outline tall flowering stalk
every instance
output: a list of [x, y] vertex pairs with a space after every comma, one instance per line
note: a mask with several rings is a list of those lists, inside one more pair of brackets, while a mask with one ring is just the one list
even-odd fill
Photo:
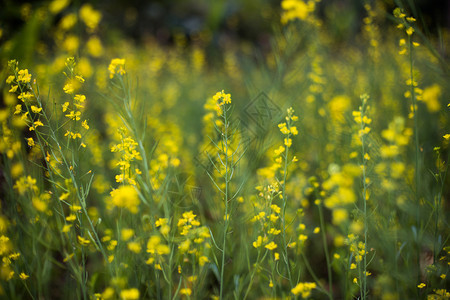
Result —
[[284, 147], [285, 145], [284, 153], [281, 157], [284, 163], [283, 168], [281, 172], [282, 176], [282, 181], [280, 182], [281, 190], [282, 205], [281, 210], [281, 221], [282, 225], [281, 232], [283, 252], [282, 254], [283, 260], [286, 266], [288, 278], [290, 284], [290, 288], [294, 290], [294, 283], [293, 278], [291, 272], [291, 268], [289, 260], [288, 251], [288, 246], [286, 234], [286, 214], [287, 204], [286, 185], [286, 181], [288, 173], [288, 168], [290, 164], [294, 161], [296, 161], [296, 156], [292, 159], [288, 159], [289, 151], [292, 144], [292, 140], [291, 137], [297, 135], [299, 130], [294, 126], [294, 122], [298, 120], [298, 117], [294, 115], [294, 111], [291, 106], [287, 111], [286, 122], [280, 123], [278, 126], [282, 134], [286, 136], [284, 139]]
[[[417, 42], [413, 41], [413, 34], [415, 33], [414, 24], [417, 20], [411, 16], [407, 16], [401, 8], [396, 8], [393, 12], [394, 16], [399, 22], [397, 28], [403, 30], [407, 36], [407, 40], [401, 38], [399, 44], [401, 48], [399, 55], [409, 55], [409, 70], [408, 79], [406, 80], [406, 84], [410, 89], [404, 93], [411, 98], [411, 112], [409, 117], [414, 119], [415, 161], [415, 188], [414, 192], [416, 205], [416, 230], [421, 227], [420, 220], [420, 209], [421, 205], [420, 201], [421, 195], [420, 189], [421, 171], [419, 143], [418, 129], [417, 102], [418, 97], [417, 92], [422, 91], [417, 87], [418, 83], [414, 75], [415, 74], [414, 65], [414, 54], [413, 52], [414, 48], [421, 45]], [[416, 237], [416, 258], [417, 266], [419, 266], [421, 253], [420, 244], [418, 239], [419, 235], [415, 233]], [[417, 270], [417, 280], [420, 281], [421, 274], [420, 273], [420, 267]]]
[[370, 182], [367, 176], [367, 169], [368, 163], [371, 159], [367, 148], [367, 135], [372, 130], [369, 126], [372, 121], [366, 114], [369, 107], [367, 104], [369, 97], [366, 93], [361, 98], [362, 103], [358, 111], [354, 111], [353, 114], [354, 120], [359, 127], [358, 135], [361, 146], [361, 150], [362, 162], [361, 166], [362, 172], [362, 183], [363, 187], [362, 198], [363, 206], [362, 210], [364, 222], [364, 244], [359, 243], [357, 248], [358, 250], [353, 250], [359, 253], [354, 257], [361, 262], [360, 258], [362, 255], [362, 264], [357, 264], [360, 266], [359, 271], [360, 282], [358, 283], [360, 287], [360, 292], [362, 299], [367, 299], [368, 295], [367, 284], [367, 278], [370, 274], [367, 270], [368, 263], [367, 260], [367, 255], [368, 225], [367, 203], [368, 199], [368, 186]]
[[208, 172], [208, 175], [222, 196], [224, 203], [224, 215], [223, 238], [221, 248], [217, 247], [221, 252], [220, 279], [220, 299], [223, 299], [224, 287], [224, 276], [225, 264], [227, 241], [227, 237], [230, 223], [231, 201], [237, 197], [238, 191], [233, 195], [231, 195], [230, 185], [233, 177], [236, 166], [244, 153], [240, 153], [239, 146], [234, 151], [229, 147], [231, 146], [233, 135], [237, 132], [232, 129], [230, 121], [232, 107], [231, 104], [231, 95], [226, 93], [222, 90], [221, 92], [217, 92], [213, 97], [213, 99], [216, 104], [216, 111], [219, 118], [220, 122], [216, 123], [215, 127], [221, 138], [217, 144], [213, 141], [214, 144], [218, 151], [217, 156], [218, 161], [214, 162], [212, 158], [208, 155], [209, 159], [213, 165], [215, 170], [222, 176], [224, 181], [222, 184], [217, 183], [212, 174]]
[[[21, 115], [21, 119], [26, 123], [29, 131], [35, 133], [36, 141], [31, 137], [27, 139], [27, 144], [35, 151], [40, 152], [45, 159], [44, 166], [46, 178], [53, 186], [53, 191], [48, 193], [47, 198], [35, 199], [33, 204], [37, 210], [43, 212], [47, 211], [53, 194], [57, 195], [57, 202], [55, 206], [60, 217], [57, 221], [58, 227], [62, 227], [60, 234], [62, 244], [67, 247], [63, 252], [67, 257], [72, 270], [81, 287], [81, 291], [84, 299], [88, 298], [86, 283], [88, 276], [86, 265], [87, 249], [93, 243], [107, 263], [107, 257], [92, 219], [88, 213], [87, 200], [94, 175], [89, 171], [83, 174], [78, 166], [80, 150], [86, 147], [83, 141], [83, 135], [89, 128], [87, 120], [82, 118], [85, 105], [86, 95], [76, 93], [84, 82], [84, 78], [75, 72], [76, 60], [71, 57], [66, 60], [67, 73], [63, 72], [67, 79], [62, 91], [70, 98], [62, 106], [62, 113], [67, 120], [62, 125], [58, 124], [57, 116], [49, 114], [45, 108], [36, 81], [31, 82], [31, 75], [27, 69], [19, 70], [17, 61], [10, 61], [9, 66], [13, 75], [9, 76], [6, 82], [11, 85], [10, 93], [19, 93], [18, 98], [23, 103], [16, 105], [14, 114]], [[65, 144], [60, 142], [60, 129], [67, 129], [64, 136], [67, 140]], [[75, 247], [67, 245], [77, 245], [81, 253], [81, 258], [75, 256], [72, 262]], [[91, 174], [87, 182], [82, 181], [82, 177]], [[69, 208], [70, 213], [66, 217], [65, 206]], [[87, 220], [87, 226], [82, 222]], [[18, 187], [20, 191], [20, 181]]]

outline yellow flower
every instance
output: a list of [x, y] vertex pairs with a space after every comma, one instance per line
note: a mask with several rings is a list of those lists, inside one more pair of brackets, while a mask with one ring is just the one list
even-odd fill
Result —
[[76, 121], [80, 120], [81, 112], [79, 111], [70, 111], [70, 113], [65, 115], [67, 117], [73, 120], [77, 120]]
[[112, 59], [108, 69], [110, 73], [110, 77], [111, 79], [113, 78], [115, 74], [122, 75], [123, 75], [126, 73], [124, 68], [125, 64], [125, 59], [114, 58], [116, 59]]
[[84, 127], [87, 131], [89, 129], [89, 125], [87, 124], [87, 120], [84, 120], [81, 125], [83, 126], [81, 127]]
[[421, 289], [425, 287], [427, 285], [424, 283], [420, 283], [420, 284], [416, 286], [420, 289]]
[[265, 245], [265, 248], [271, 250], [273, 250], [277, 248], [277, 244], [272, 241], [273, 242], [268, 243], [270, 244]]
[[292, 144], [292, 139], [288, 138], [290, 139], [286, 139], [285, 137], [284, 141], [284, 145], [288, 147], [289, 148]]
[[32, 100], [30, 99], [34, 97], [30, 92], [23, 92], [19, 94], [18, 99], [19, 99], [24, 102], [28, 100]]
[[14, 114], [21, 114], [22, 112], [22, 106], [21, 104], [17, 104], [15, 107], [15, 108]]
[[25, 280], [30, 277], [29, 276], [29, 275], [26, 274], [22, 272], [22, 273], [19, 274], [20, 279]]
[[72, 84], [73, 83], [67, 83], [63, 88], [64, 92], [67, 94], [73, 94], [74, 90], [74, 88]]
[[297, 295], [301, 294], [302, 298], [308, 298], [311, 294], [311, 290], [316, 288], [317, 287], [316, 283], [308, 282], [302, 282], [298, 284], [290, 291], [295, 295]]
[[54, 14], [56, 14], [63, 10], [68, 4], [69, 6], [70, 0], [54, 0], [50, 3], [49, 7], [49, 11]]
[[279, 213], [281, 212], [281, 208], [275, 204], [273, 204], [272, 203], [271, 208], [274, 212]]
[[185, 295], [190, 296], [192, 294], [192, 290], [189, 288], [182, 288], [184, 289], [180, 289], [180, 293], [181, 295]]
[[62, 106], [62, 110], [64, 113], [67, 109], [69, 105], [69, 102], [65, 102]]
[[11, 93], [15, 93], [17, 91], [18, 87], [18, 85], [15, 85], [11, 87], [9, 91]]
[[130, 289], [123, 290], [120, 292], [120, 296], [122, 300], [134, 300], [139, 299], [140, 295], [140, 293], [138, 289], [136, 288], [132, 288]]
[[278, 156], [284, 152], [285, 151], [285, 147], [281, 146], [277, 149], [275, 150], [274, 151], [276, 156]]
[[128, 241], [134, 234], [135, 233], [133, 229], [127, 228], [125, 228], [121, 230], [121, 237], [123, 241]]
[[298, 239], [300, 239], [298, 240], [302, 242], [306, 241], [308, 237], [306, 236], [308, 235], [300, 234]]
[[28, 69], [23, 69], [25, 70], [19, 70], [18, 75], [17, 81], [24, 83], [29, 83], [31, 80], [31, 74], [28, 73]]
[[93, 37], [91, 37], [86, 44], [86, 48], [87, 48], [89, 54], [94, 57], [99, 57], [103, 55], [104, 51], [102, 44], [99, 38], [95, 36]]
[[414, 29], [412, 27], [408, 27], [410, 28], [407, 28], [406, 32], [409, 36], [413, 34], [414, 33]]
[[261, 246], [263, 242], [264, 241], [268, 238], [264, 238], [264, 240], [262, 236], [258, 236], [256, 241], [254, 242], [253, 243], [253, 247], [257, 248]]
[[72, 226], [71, 224], [68, 224], [64, 225], [62, 230], [60, 230], [64, 233], [66, 233], [70, 231], [70, 229]]
[[32, 147], [36, 145], [35, 144], [33, 138], [27, 138], [27, 140], [28, 146]]
[[15, 77], [14, 75], [11, 75], [9, 76], [8, 77], [6, 80], [6, 83], [9, 84], [10, 84], [14, 81]]
[[32, 105], [31, 108], [32, 112], [35, 113], [39, 113], [42, 109], [43, 108], [39, 108], [36, 106]]
[[130, 242], [127, 244], [127, 248], [131, 251], [135, 253], [140, 253], [141, 251], [141, 245], [137, 242]]
[[200, 256], [199, 259], [199, 264], [200, 266], [204, 266], [208, 261], [209, 263], [209, 261], [208, 257], [204, 256]]
[[81, 103], [84, 103], [86, 99], [86, 97], [87, 96], [78, 94], [74, 96], [74, 100]]
[[[224, 92], [224, 90], [221, 91], [216, 93], [213, 97], [214, 102], [215, 102], [220, 106], [224, 104], [230, 104], [231, 102], [231, 95]], [[218, 101], [223, 100], [220, 102]]]
[[68, 222], [72, 222], [76, 220], [76, 216], [74, 214], [70, 214], [70, 215], [66, 217], [66, 219]]
[[85, 81], [85, 79], [80, 75], [76, 75], [75, 77], [80, 83], [84, 83]]
[[90, 240], [88, 239], [86, 239], [80, 236], [77, 236], [78, 240], [79, 243], [83, 246], [89, 245], [90, 244]]
[[138, 193], [134, 187], [129, 185], [122, 185], [117, 189], [113, 190], [110, 194], [111, 194], [111, 201], [113, 205], [119, 208], [124, 208], [128, 209], [131, 213], [136, 214], [138, 211], [138, 207], [140, 203]]
[[278, 126], [282, 134], [286, 135], [290, 133], [290, 130], [286, 127], [286, 123], [281, 123], [279, 124], [278, 125]]
[[94, 9], [93, 8], [91, 4], [85, 4], [80, 8], [79, 15], [80, 15], [80, 19], [84, 22], [90, 31], [92, 31], [97, 28], [98, 25], [101, 20], [102, 16], [100, 12]]
[[290, 129], [291, 133], [295, 136], [296, 135], [298, 135], [298, 131], [296, 127], [295, 126], [291, 126]]

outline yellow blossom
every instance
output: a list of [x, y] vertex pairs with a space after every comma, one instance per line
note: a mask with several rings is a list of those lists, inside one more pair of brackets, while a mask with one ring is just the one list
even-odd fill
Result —
[[127, 248], [131, 251], [135, 253], [140, 253], [141, 251], [141, 245], [137, 242], [130, 242], [127, 244]]
[[23, 69], [25, 70], [19, 70], [17, 80], [20, 82], [25, 83], [29, 83], [31, 80], [31, 74], [28, 73], [28, 69]]
[[140, 295], [140, 293], [138, 289], [136, 288], [132, 288], [130, 289], [122, 290], [120, 293], [120, 298], [123, 300], [135, 300], [139, 299]]
[[180, 293], [181, 295], [185, 295], [190, 296], [192, 294], [192, 290], [189, 288], [182, 288], [181, 290], [180, 288]]
[[288, 147], [289, 148], [292, 144], [292, 139], [288, 138], [290, 139], [286, 139], [285, 137], [284, 141], [284, 145]]
[[74, 88], [72, 84], [73, 83], [67, 83], [63, 88], [63, 89], [66, 94], [73, 94], [74, 92]]
[[77, 236], [78, 240], [79, 243], [83, 246], [89, 245], [90, 244], [90, 240], [88, 239], [86, 239], [80, 236]]
[[302, 283], [298, 283], [291, 291], [294, 295], [298, 295], [301, 294], [302, 298], [308, 298], [311, 294], [312, 289], [314, 289], [317, 287], [316, 283], [306, 282], [300, 282]]
[[84, 4], [80, 9], [79, 14], [80, 18], [86, 25], [90, 31], [92, 31], [97, 28], [98, 25], [101, 20], [102, 16], [100, 12], [94, 9], [91, 4]]
[[121, 237], [123, 241], [128, 241], [134, 234], [135, 233], [133, 229], [127, 228], [125, 228], [121, 230]]
[[137, 191], [133, 186], [127, 185], [122, 185], [117, 189], [113, 190], [110, 194], [111, 194], [111, 201], [113, 205], [119, 208], [124, 208], [128, 209], [131, 213], [136, 214], [138, 211], [138, 207], [140, 203], [139, 197]]
[[265, 245], [265, 248], [271, 250], [273, 250], [277, 248], [277, 244], [272, 241], [273, 242], [268, 243], [270, 244]]
[[114, 58], [116, 59], [112, 59], [110, 64], [108, 68], [110, 75], [111, 80], [116, 74], [120, 75], [124, 75], [126, 73], [124, 68], [125, 64], [125, 59], [124, 59]]
[[43, 109], [36, 106], [32, 105], [31, 108], [32, 112], [34, 113], [38, 113]]

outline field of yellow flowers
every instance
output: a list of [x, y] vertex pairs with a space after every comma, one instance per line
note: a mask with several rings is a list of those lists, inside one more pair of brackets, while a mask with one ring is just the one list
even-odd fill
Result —
[[427, 33], [413, 8], [376, 0], [361, 6], [362, 20], [354, 20], [359, 26], [349, 41], [339, 35], [339, 27], [322, 16], [319, 0], [281, 0], [266, 50], [259, 51], [244, 41], [222, 39], [216, 45], [214, 33], [205, 31], [189, 37], [176, 32], [168, 45], [150, 37], [136, 44], [125, 35], [107, 28], [105, 12], [91, 4], [72, 3], [68, 0], [55, 0], [37, 5], [15, 5], [23, 27], [4, 29], [0, 20], [0, 299], [423, 299], [450, 299], [449, 269], [450, 265], [449, 186], [450, 101], [448, 28], [435, 35]]

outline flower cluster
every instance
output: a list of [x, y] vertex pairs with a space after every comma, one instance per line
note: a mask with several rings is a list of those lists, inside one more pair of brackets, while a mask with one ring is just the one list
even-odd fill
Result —
[[283, 13], [281, 17], [281, 23], [284, 24], [297, 19], [305, 21], [310, 18], [316, 7], [316, 3], [321, 0], [310, 0], [306, 1], [300, 0], [284, 0], [280, 3], [283, 10]]
[[397, 7], [398, 8], [395, 8], [393, 13], [395, 18], [397, 18], [397, 19], [399, 23], [397, 27], [398, 29], [405, 30], [406, 33], [408, 37], [408, 41], [412, 41], [411, 42], [411, 45], [407, 43], [407, 39], [406, 41], [404, 37], [399, 40], [399, 46], [400, 48], [399, 53], [400, 55], [404, 55], [408, 53], [408, 50], [411, 46], [416, 47], [420, 46], [420, 44], [411, 40], [411, 37], [415, 31], [413, 25], [416, 21], [417, 20], [413, 17], [407, 17], [403, 10]]
[[363, 272], [364, 268], [364, 258], [368, 253], [366, 250], [366, 246], [363, 241], [359, 241], [358, 236], [350, 233], [344, 243], [349, 246], [349, 249], [355, 261], [350, 263], [350, 270], [357, 270], [360, 274], [353, 278], [353, 282], [358, 285], [358, 281], [357, 277], [359, 276], [362, 281], [361, 277], [364, 276], [366, 277], [371, 275], [371, 272], [367, 271]]
[[301, 282], [297, 284], [291, 291], [294, 295], [298, 295], [301, 294], [302, 298], [306, 298], [310, 297], [311, 293], [311, 291], [317, 287], [316, 283], [312, 282]]
[[[67, 77], [67, 81], [63, 88], [65, 94], [70, 95], [70, 101], [66, 101], [62, 106], [62, 111], [65, 115], [65, 117], [69, 119], [70, 129], [68, 129], [64, 135], [70, 139], [76, 140], [82, 138], [80, 131], [80, 124], [83, 129], [88, 131], [89, 127], [86, 119], [80, 122], [83, 112], [85, 108], [86, 96], [82, 94], [76, 94], [76, 92], [85, 81], [83, 77], [79, 74], [75, 74], [75, 69], [76, 63], [74, 58], [72, 56], [66, 60], [66, 66], [70, 74], [65, 73]], [[82, 142], [79, 144], [83, 147], [87, 146]]]
[[170, 254], [170, 250], [168, 246], [164, 243], [159, 235], [154, 235], [149, 238], [147, 245], [147, 252], [150, 256], [146, 262], [146, 264], [153, 265], [157, 269], [161, 270], [161, 265], [164, 261], [164, 257], [162, 256]]
[[132, 137], [128, 136], [126, 128], [122, 127], [118, 131], [121, 140], [120, 143], [116, 144], [111, 147], [111, 152], [120, 154], [119, 160], [116, 164], [119, 168], [121, 172], [119, 175], [116, 175], [116, 182], [121, 183], [126, 183], [132, 185], [136, 185], [136, 175], [143, 173], [138, 168], [133, 166], [135, 162], [142, 159], [140, 152], [136, 150], [138, 144]]
[[227, 104], [231, 104], [231, 95], [224, 92], [224, 90], [221, 91], [216, 93], [212, 98], [212, 99], [215, 104], [215, 108], [216, 112], [219, 116], [222, 115], [222, 109], [227, 109], [222, 107]]
[[[200, 222], [196, 219], [197, 215], [194, 214], [193, 211], [189, 211], [183, 213], [181, 218], [178, 221], [177, 225], [180, 235], [184, 237], [184, 238], [180, 243], [178, 248], [181, 254], [195, 254], [199, 260], [200, 266], [202, 266], [208, 261], [207, 257], [203, 255], [203, 248], [205, 247], [209, 248], [209, 244], [206, 240], [210, 238], [210, 234], [208, 228], [204, 226], [200, 226]], [[198, 247], [202, 245], [202, 247]]]
[[[255, 209], [255, 214], [249, 222], [259, 224], [259, 234], [256, 239], [252, 244], [254, 248], [258, 249], [263, 246], [266, 249], [271, 251], [276, 250], [278, 246], [275, 239], [281, 232], [279, 223], [281, 208], [272, 202], [280, 198], [281, 193], [277, 184], [274, 186], [270, 185], [263, 187], [256, 187], [259, 192], [259, 198], [262, 202], [261, 204], [257, 202], [254, 203]], [[275, 261], [279, 259], [279, 253], [274, 252]]]
[[114, 207], [121, 208], [125, 208], [132, 213], [135, 214], [138, 212], [138, 208], [140, 203], [139, 195], [134, 186], [128, 185], [122, 185], [118, 188], [110, 192], [111, 197], [108, 203], [109, 208], [111, 209]]
[[[17, 97], [22, 103], [15, 106], [14, 115], [20, 115], [20, 119], [24, 121], [27, 124], [29, 131], [34, 131], [39, 127], [44, 126], [44, 124], [41, 120], [41, 115], [42, 107], [40, 102], [36, 98], [35, 89], [30, 81], [32, 76], [27, 69], [19, 69], [17, 61], [13, 60], [8, 63], [11, 72], [15, 75], [9, 75], [5, 82], [10, 85], [9, 92], [17, 95]], [[27, 144], [31, 147], [35, 145], [33, 138], [28, 138]]]
[[116, 59], [112, 59], [108, 69], [110, 76], [111, 79], [115, 77], [115, 75], [124, 76], [122, 75], [126, 74], [125, 67], [125, 59], [115, 58]]

